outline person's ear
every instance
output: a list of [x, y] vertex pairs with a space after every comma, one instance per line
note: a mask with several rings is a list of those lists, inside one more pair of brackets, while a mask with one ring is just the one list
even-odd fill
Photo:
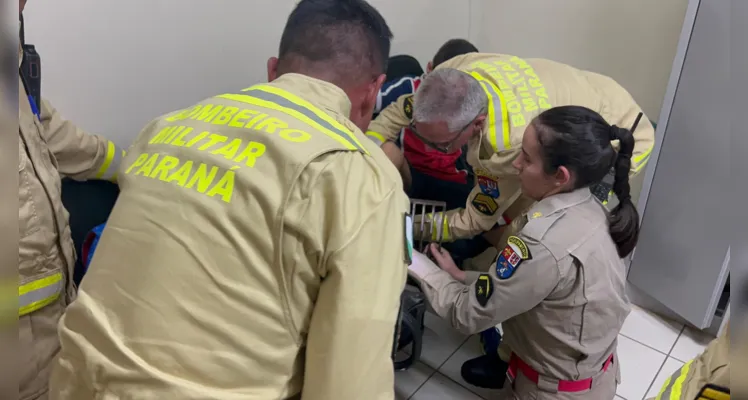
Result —
[[433, 71], [433, 61], [429, 61], [427, 64], [427, 73], [429, 73]]
[[365, 104], [365, 109], [369, 109], [373, 110], [376, 106], [380, 90], [382, 86], [386, 80], [386, 74], [381, 74], [374, 80], [370, 82], [367, 86], [366, 96], [364, 100]]
[[482, 127], [484, 124], [486, 120], [487, 116], [486, 114], [481, 114], [474, 120], [474, 124], [479, 127]]
[[268, 82], [270, 82], [274, 81], [277, 77], [278, 58], [276, 57], [270, 57], [267, 62], [267, 76]]
[[352, 104], [350, 119], [360, 129], [365, 132], [371, 121], [381, 87], [387, 76], [383, 74], [363, 85], [359, 86], [355, 91], [347, 93], [351, 100]]
[[384, 74], [380, 74], [373, 83], [373, 92], [374, 96], [373, 97], [375, 101], [382, 87], [386, 80], [386, 75]]
[[568, 168], [564, 166], [560, 166], [557, 170], [554, 177], [556, 182], [556, 186], [562, 187], [570, 185], [572, 178], [571, 172]]
[[474, 133], [475, 132], [481, 132], [483, 128], [485, 125], [487, 116], [485, 114], [481, 114], [474, 120], [472, 125]]

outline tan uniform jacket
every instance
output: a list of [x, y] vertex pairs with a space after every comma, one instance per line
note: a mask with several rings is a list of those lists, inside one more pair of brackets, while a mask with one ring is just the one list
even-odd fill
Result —
[[[511, 55], [472, 53], [451, 59], [436, 68], [454, 68], [470, 74], [480, 81], [489, 99], [489, 107], [486, 125], [481, 136], [468, 143], [468, 161], [476, 173], [476, 185], [469, 197], [465, 208], [446, 212], [446, 218], [441, 214], [436, 216], [436, 225], [432, 231], [432, 241], [440, 236], [447, 241], [470, 237], [491, 229], [506, 211], [509, 219], [515, 219], [531, 202], [523, 199], [521, 206], [512, 207], [521, 196], [516, 172], [511, 163], [519, 153], [524, 130], [533, 118], [545, 110], [556, 106], [569, 105], [584, 106], [598, 112], [610, 123], [629, 129], [641, 110], [629, 93], [611, 78], [545, 59], [521, 59]], [[376, 143], [395, 140], [401, 129], [410, 123], [414, 104], [407, 94], [386, 108], [368, 128], [367, 136]], [[644, 167], [654, 146], [654, 129], [645, 115], [634, 133], [636, 142], [631, 167], [632, 199], [638, 199]]]
[[723, 388], [730, 389], [730, 346], [729, 323], [720, 336], [711, 342], [707, 347], [704, 352], [694, 359], [686, 363], [676, 371], [666, 380], [655, 400], [694, 400], [706, 384], [713, 384]]
[[51, 383], [57, 399], [81, 400], [99, 398], [176, 399], [280, 399], [302, 397], [306, 399], [393, 399], [394, 377], [390, 355], [399, 302], [406, 276], [405, 214], [409, 206], [399, 174], [383, 153], [348, 119], [350, 103], [345, 93], [334, 85], [297, 74], [285, 74], [273, 82], [212, 98], [156, 120], [145, 128], [129, 151], [119, 174], [121, 192], [75, 302], [69, 308], [59, 326], [63, 349]]
[[625, 290], [625, 268], [609, 235], [605, 209], [587, 188], [572, 192], [555, 195], [534, 204], [527, 213], [529, 219], [517, 236], [512, 237], [494, 265], [485, 274], [471, 273], [465, 283], [456, 281], [449, 274], [435, 266], [415, 273], [434, 311], [464, 333], [478, 333], [501, 322], [504, 330], [503, 341], [522, 359], [542, 375], [559, 380], [577, 380], [589, 378], [599, 372], [603, 363], [616, 349], [618, 333], [630, 309]]
[[61, 117], [48, 102], [42, 100], [39, 119], [35, 116], [25, 95], [25, 90], [19, 77], [19, 137], [18, 141], [19, 235], [19, 294], [20, 392], [20, 399], [34, 399], [46, 392], [51, 362], [58, 349], [57, 324], [65, 306], [73, 299], [75, 288], [72, 280], [75, 252], [68, 224], [68, 214], [61, 201], [61, 175], [80, 180], [111, 177], [122, 154], [113, 143], [99, 136], [88, 135]]

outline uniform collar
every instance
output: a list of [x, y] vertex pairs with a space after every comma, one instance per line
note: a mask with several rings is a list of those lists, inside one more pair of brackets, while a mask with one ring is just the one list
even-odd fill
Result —
[[339, 87], [331, 83], [304, 75], [295, 73], [286, 73], [274, 80], [271, 84], [300, 96], [317, 107], [343, 116], [349, 118], [351, 110], [351, 102], [346, 93]]
[[588, 187], [585, 187], [571, 192], [561, 193], [545, 198], [534, 204], [527, 213], [528, 218], [531, 219], [539, 218], [545, 216], [561, 211], [586, 201], [592, 197], [592, 195]]

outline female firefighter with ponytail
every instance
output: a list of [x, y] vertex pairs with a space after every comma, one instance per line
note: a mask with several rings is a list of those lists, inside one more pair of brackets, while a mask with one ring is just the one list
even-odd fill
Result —
[[[618, 333], [631, 308], [625, 293], [625, 268], [622, 258], [631, 253], [638, 239], [639, 216], [630, 196], [628, 179], [634, 140], [630, 130], [608, 124], [598, 113], [580, 106], [565, 106], [550, 109], [537, 116], [526, 130], [521, 145], [522, 151], [513, 164], [517, 170], [523, 194], [536, 201], [519, 222], [518, 234], [510, 237], [494, 264], [483, 274], [461, 271], [453, 263], [448, 253], [431, 248], [436, 264], [421, 254], [415, 254], [409, 273], [417, 279], [436, 313], [463, 332], [473, 334], [502, 322], [505, 342], [512, 351], [503, 394], [509, 399], [613, 399], [620, 375], [616, 353]], [[589, 189], [602, 181], [612, 168], [615, 172], [614, 191], [620, 203], [609, 213]], [[620, 142], [619, 152], [615, 152], [612, 141]]]

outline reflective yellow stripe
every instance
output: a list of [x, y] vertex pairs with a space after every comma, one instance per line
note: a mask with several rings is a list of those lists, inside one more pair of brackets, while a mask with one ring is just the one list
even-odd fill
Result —
[[101, 166], [95, 178], [101, 179], [107, 171], [115, 156], [116, 147], [112, 141], [108, 141], [107, 146], [107, 150], [106, 157], [104, 162]]
[[[119, 168], [118, 167], [114, 169], [111, 177], [109, 180], [114, 183], [118, 183], [117, 172]], [[121, 153], [118, 164], [124, 159], [126, 155], [126, 151], [125, 150], [121, 150], [120, 155]]]
[[668, 390], [672, 379], [672, 377], [668, 377], [664, 383], [663, 386], [658, 394], [655, 399], [656, 400], [662, 400], [662, 396], [663, 396], [666, 390]]
[[346, 129], [345, 130], [337, 129], [319, 116], [322, 112], [303, 107], [281, 96], [252, 87], [243, 90], [250, 94], [224, 94], [217, 97], [240, 102], [278, 111], [309, 125], [318, 130], [339, 143], [349, 150], [357, 150], [368, 155], [368, 151], [358, 142], [350, 131]]
[[[434, 222], [431, 229], [432, 231], [432, 241], [438, 242], [445, 241], [450, 241], [449, 229], [448, 224], [448, 219], [444, 212], [440, 212], [435, 216], [433, 218]], [[426, 216], [427, 220], [432, 220], [432, 214], [427, 214]], [[439, 229], [441, 226], [441, 236], [439, 230]]]
[[[488, 122], [487, 127], [489, 131], [489, 140], [495, 152], [511, 148], [511, 142], [509, 122], [508, 111], [504, 106], [505, 103], [503, 95], [497, 86], [476, 72], [469, 73], [480, 82], [488, 98]], [[497, 110], [499, 110], [502, 128], [502, 142], [499, 142], [497, 128]], [[500, 143], [504, 147], [499, 147]]]
[[653, 150], [653, 146], [651, 146], [643, 153], [637, 156], [632, 159], [636, 167], [634, 168], [634, 172], [637, 172], [643, 168], [646, 164], [650, 155]]
[[661, 400], [665, 399], [670, 400], [679, 400], [681, 397], [683, 384], [687, 376], [693, 361], [689, 361], [666, 380], [660, 392], [654, 400]]
[[367, 131], [366, 134], [369, 138], [380, 146], [386, 142], [384, 136], [376, 132], [372, 131]]
[[682, 367], [680, 376], [676, 380], [672, 388], [672, 392], [670, 395], [670, 400], [677, 400], [681, 399], [682, 394], [683, 384], [691, 367], [692, 361], [690, 361]]
[[18, 287], [19, 299], [19, 317], [42, 308], [47, 305], [55, 301], [60, 295], [62, 288], [62, 273], [57, 273], [22, 285]]
[[106, 157], [104, 161], [96, 175], [96, 179], [107, 179], [112, 180], [116, 173], [125, 154], [123, 150], [117, 148], [112, 141], [108, 141]]
[[357, 148], [355, 144], [348, 140], [347, 137], [336, 133], [324, 127], [314, 120], [297, 110], [292, 108], [284, 107], [273, 102], [249, 95], [237, 94], [225, 94], [216, 97], [228, 99], [249, 104], [281, 112], [309, 125], [338, 142], [346, 148], [350, 150], [358, 150], [363, 152], [365, 150]]
[[[310, 111], [319, 119], [325, 122], [320, 125], [329, 125], [327, 128], [331, 131], [346, 136], [348, 141], [354, 143], [355, 147], [365, 152], [364, 147], [350, 130], [339, 122], [315, 106], [301, 98], [291, 93], [270, 85], [258, 85], [242, 90], [244, 92], [260, 91], [278, 96], [291, 103], [297, 107], [290, 107], [295, 108], [303, 113], [308, 114], [303, 111]], [[281, 103], [275, 103], [287, 107], [289, 106]]]

